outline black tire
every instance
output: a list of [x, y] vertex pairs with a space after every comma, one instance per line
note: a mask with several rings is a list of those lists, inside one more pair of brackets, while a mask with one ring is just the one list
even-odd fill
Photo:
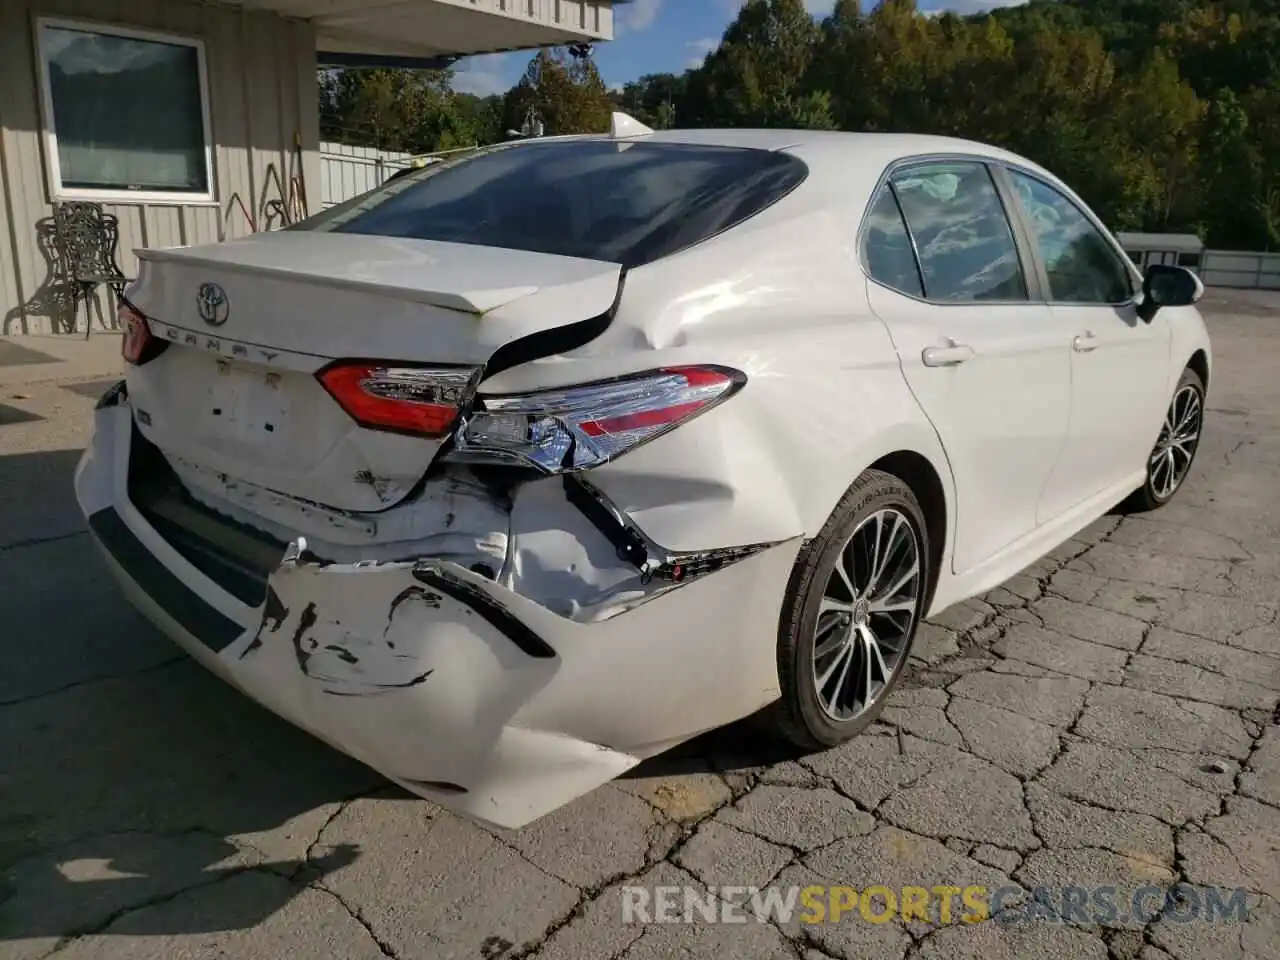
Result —
[[1167, 428], [1163, 425], [1157, 444], [1148, 455], [1146, 476], [1143, 485], [1132, 493], [1121, 505], [1121, 513], [1140, 513], [1155, 510], [1170, 502], [1184, 484], [1194, 462], [1202, 431], [1205, 399], [1205, 387], [1199, 375], [1192, 368], [1187, 368], [1179, 379], [1166, 413], [1166, 423], [1174, 422], [1176, 406], [1187, 391], [1194, 391], [1198, 410], [1195, 441], [1189, 445], [1190, 456], [1181, 467], [1172, 489], [1166, 489], [1152, 459], [1157, 451], [1165, 444]]
[[[878, 717], [902, 674], [932, 583], [931, 554], [923, 512], [912, 490], [898, 478], [874, 469], [863, 473], [844, 496], [820, 533], [801, 551], [793, 570], [779, 626], [777, 657], [782, 696], [767, 715], [770, 726], [791, 743], [810, 753], [829, 748], [858, 735]], [[856, 530], [888, 509], [906, 520], [914, 537], [919, 571], [914, 608], [891, 673], [869, 705], [848, 719], [835, 719], [820, 700], [814, 655], [820, 608], [837, 563]]]

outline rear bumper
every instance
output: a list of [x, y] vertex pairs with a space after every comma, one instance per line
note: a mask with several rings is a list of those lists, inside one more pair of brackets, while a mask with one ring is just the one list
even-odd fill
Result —
[[620, 774], [644, 758], [699, 733], [750, 714], [778, 697], [775, 645], [779, 609], [800, 539], [770, 547], [621, 612], [589, 623], [571, 619], [455, 563], [429, 557], [403, 562], [334, 564], [284, 556], [267, 578], [265, 602], [253, 607], [217, 584], [166, 540], [130, 500], [128, 478], [132, 424], [127, 403], [98, 409], [94, 439], [77, 469], [76, 493], [98, 543], [134, 605], [205, 666], [273, 711], [423, 797], [473, 817], [507, 827], [521, 826]]

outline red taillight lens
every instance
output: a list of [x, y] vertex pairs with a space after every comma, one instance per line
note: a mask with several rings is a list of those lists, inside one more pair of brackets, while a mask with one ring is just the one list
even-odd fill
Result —
[[478, 369], [404, 366], [385, 362], [359, 361], [342, 361], [319, 371], [317, 377], [326, 390], [355, 421], [364, 427], [432, 438], [443, 438], [455, 423], [461, 407], [469, 398], [478, 379]]
[[518, 396], [483, 397], [483, 408], [470, 415], [450, 457], [473, 462], [519, 462], [552, 473], [586, 469], [610, 460], [682, 424], [724, 400], [746, 381], [740, 372], [721, 367], [695, 366], [669, 368], [614, 380]]
[[158, 352], [157, 347], [163, 347], [167, 342], [153, 337], [144, 316], [130, 305], [122, 303], [118, 308], [117, 315], [123, 333], [121, 350], [124, 360], [132, 365], [139, 365], [146, 362]]

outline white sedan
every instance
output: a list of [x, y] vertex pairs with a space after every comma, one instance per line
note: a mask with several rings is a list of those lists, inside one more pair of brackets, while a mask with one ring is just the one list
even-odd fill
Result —
[[802, 750], [822, 750], [857, 734], [877, 716], [904, 669], [920, 619], [997, 585], [1118, 504], [1158, 508], [1180, 489], [1198, 447], [1211, 358], [1196, 276], [1176, 266], [1152, 266], [1143, 277], [1085, 204], [1055, 176], [1020, 157], [973, 142], [922, 136], [750, 130], [654, 132], [618, 115], [611, 134], [506, 144], [424, 169], [282, 231], [210, 246], [140, 251], [140, 274], [122, 301], [127, 379], [103, 397], [75, 485], [90, 527], [133, 602], [192, 656], [260, 703], [423, 797], [500, 826], [521, 826], [691, 736], [759, 712]]

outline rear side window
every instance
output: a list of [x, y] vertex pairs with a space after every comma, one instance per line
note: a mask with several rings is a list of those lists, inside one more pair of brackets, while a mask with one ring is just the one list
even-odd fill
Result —
[[616, 262], [631, 268], [678, 252], [746, 220], [793, 190], [808, 175], [804, 162], [788, 154], [751, 149], [665, 143], [589, 140], [523, 144], [481, 152], [459, 161], [427, 168], [290, 228], [465, 243]]
[[1027, 301], [1028, 292], [1010, 224], [986, 165], [974, 162], [939, 162], [912, 166], [893, 175], [892, 182], [918, 251], [926, 295], [931, 300], [951, 302], [997, 301]]
[[917, 262], [901, 211], [891, 189], [886, 185], [880, 191], [866, 218], [863, 231], [861, 256], [866, 269], [874, 280], [897, 291], [917, 297], [924, 297], [924, 290]]

